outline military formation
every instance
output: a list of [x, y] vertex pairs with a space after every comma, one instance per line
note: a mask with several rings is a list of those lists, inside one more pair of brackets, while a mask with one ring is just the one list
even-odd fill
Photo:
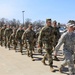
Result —
[[[55, 21], [51, 22], [53, 21], [50, 19], [46, 19], [46, 25], [35, 32], [33, 28], [33, 24], [29, 24], [28, 28], [22, 26], [22, 25], [14, 27], [13, 27], [9, 25], [4, 24], [2, 28], [0, 28], [0, 44], [1, 46], [5, 46], [5, 48], [9, 48], [9, 50], [10, 50], [12, 46], [16, 53], [17, 51], [17, 49], [18, 47], [22, 55], [24, 51], [23, 51], [25, 48], [28, 57], [29, 57], [33, 60], [31, 61], [35, 61], [34, 56], [33, 56], [35, 53], [35, 48], [36, 48], [38, 53], [42, 53], [40, 54], [43, 55], [43, 50], [44, 48], [45, 52], [43, 59], [42, 58], [42, 62], [45, 66], [46, 64], [45, 60], [48, 59], [49, 67], [50, 67], [50, 71], [54, 72], [55, 71], [53, 67], [53, 57], [52, 53], [55, 51], [54, 55], [54, 59], [57, 61], [61, 61], [57, 58], [57, 52], [59, 49], [61, 44], [64, 43], [65, 49], [64, 48], [64, 52], [63, 56], [64, 55], [66, 59], [65, 60], [66, 62], [64, 63], [68, 64], [69, 68], [69, 70], [70, 74], [68, 75], [75, 75], [73, 74], [74, 70], [73, 72], [74, 68], [74, 65], [72, 60], [74, 60], [71, 57], [75, 51], [73, 51], [74, 49], [75, 48], [71, 47], [71, 45], [74, 46], [75, 42], [75, 41], [73, 41], [75, 38], [75, 37], [74, 33], [69, 39], [69, 35], [70, 36], [66, 31], [62, 36], [59, 31], [59, 27], [57, 26], [57, 22]], [[62, 66], [64, 66], [63, 63], [59, 69], [60, 72], [62, 72]], [[69, 24], [68, 28], [67, 26], [68, 30], [70, 30], [70, 26], [74, 26], [71, 24]], [[72, 51], [71, 52], [67, 53], [68, 51]], [[72, 48], [73, 50], [69, 50]], [[72, 38], [73, 36], [74, 38]], [[67, 48], [68, 46], [68, 50]], [[74, 32], [74, 29], [73, 30]], [[71, 53], [72, 52], [72, 55]]]

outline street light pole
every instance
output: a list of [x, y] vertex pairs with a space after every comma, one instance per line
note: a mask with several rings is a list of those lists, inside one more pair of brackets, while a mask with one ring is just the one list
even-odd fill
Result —
[[26, 11], [22, 11], [23, 15], [23, 26], [24, 24], [24, 12]]

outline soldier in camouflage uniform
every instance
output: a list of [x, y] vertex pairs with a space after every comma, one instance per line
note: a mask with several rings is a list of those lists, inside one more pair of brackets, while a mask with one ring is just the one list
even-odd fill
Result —
[[6, 27], [4, 34], [5, 38], [5, 47], [7, 47], [8, 46], [9, 48], [9, 43], [8, 45], [10, 36], [13, 32], [13, 31], [10, 25], [7, 25], [7, 29]]
[[13, 32], [10, 36], [8, 44], [9, 48], [10, 51], [10, 45], [13, 44], [15, 50], [16, 39], [15, 38], [16, 33], [14, 28], [13, 31]]
[[22, 39], [21, 39], [24, 32], [23, 27], [21, 25], [17, 31], [16, 30], [15, 40], [16, 38], [15, 47], [14, 49], [16, 50], [17, 45], [19, 42], [20, 47], [20, 51], [22, 54]]
[[53, 50], [52, 46], [53, 40], [52, 42], [53, 38], [52, 40], [53, 36], [53, 27], [51, 25], [51, 19], [47, 19], [46, 22], [46, 26], [44, 26], [41, 30], [39, 34], [38, 41], [38, 48], [39, 46], [40, 48], [43, 41], [45, 47], [46, 53], [44, 56], [44, 59], [43, 57], [42, 61], [45, 66], [46, 64], [45, 62], [46, 58], [48, 58], [48, 60], [50, 68], [51, 71], [54, 72], [53, 66], [53, 62], [52, 53], [53, 51], [52, 48]]
[[[0, 27], [0, 42], [1, 42], [1, 31], [2, 27]], [[0, 43], [0, 44], [1, 44], [1, 43]]]
[[69, 75], [75, 75], [75, 71], [73, 59], [74, 52], [75, 40], [75, 33], [73, 31], [75, 30], [73, 28], [74, 24], [68, 23], [67, 28], [67, 32], [65, 32], [65, 33], [61, 35], [61, 37], [58, 42], [58, 43], [55, 48], [55, 55], [57, 55], [57, 52], [62, 44], [64, 44], [63, 49], [63, 51], [65, 58], [64, 62], [62, 63], [59, 69], [60, 72], [62, 72], [63, 67], [67, 65], [68, 65], [69, 73]]
[[[53, 48], [54, 46], [54, 49], [57, 44], [60, 37], [59, 27], [58, 29], [57, 24], [57, 22], [55, 21], [53, 21], [53, 35], [54, 33], [53, 42]], [[55, 56], [54, 55], [54, 59], [58, 61], [60, 60]]]
[[24, 39], [27, 43], [27, 50], [28, 54], [27, 55], [31, 57], [32, 61], [34, 61], [33, 56], [33, 52], [32, 52], [34, 48], [34, 44], [36, 36], [35, 32], [32, 30], [32, 24], [30, 24], [27, 30], [23, 33], [22, 39], [24, 42]]
[[[23, 41], [23, 45], [27, 50], [27, 42]], [[24, 26], [23, 28], [24, 32], [26, 31], [27, 27]]]
[[[42, 46], [43, 48], [43, 43], [41, 41], [41, 46], [42, 47], [38, 48], [38, 53], [42, 53], [40, 54], [43, 55], [42, 49], [43, 51]], [[38, 31], [37, 29], [36, 36], [38, 42], [38, 37], [41, 29], [40, 27]]]
[[4, 24], [0, 31], [1, 42], [1, 46], [3, 46], [4, 36], [4, 32], [6, 28], [6, 25]]

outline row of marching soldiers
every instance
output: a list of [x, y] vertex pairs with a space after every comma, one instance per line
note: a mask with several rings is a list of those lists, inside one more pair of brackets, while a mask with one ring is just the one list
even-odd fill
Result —
[[[9, 25], [4, 25], [0, 30], [0, 42], [1, 46], [5, 46], [6, 49], [8, 47], [10, 51], [11, 46], [13, 46], [14, 50], [17, 51], [17, 47], [19, 47], [20, 51], [23, 55], [23, 48], [24, 46], [27, 51], [28, 58], [29, 57], [31, 57], [32, 61], [34, 61], [33, 52], [35, 48], [35, 46], [38, 50], [38, 53], [39, 51], [42, 55], [42, 51], [43, 47], [46, 51], [46, 53], [44, 55], [44, 59], [43, 57], [42, 62], [45, 66], [46, 65], [45, 61], [47, 57], [49, 63], [50, 69], [52, 72], [53, 70], [53, 61], [52, 57], [53, 49], [56, 45], [57, 44], [60, 37], [59, 27], [58, 29], [57, 24], [57, 22], [55, 21], [52, 22], [51, 19], [47, 19], [46, 21], [46, 25], [38, 32], [35, 32], [33, 29], [33, 25], [31, 24], [30, 23], [27, 29], [22, 27], [23, 26], [16, 27], [12, 27]], [[59, 59], [55, 56], [54, 55], [55, 60], [59, 61]], [[18, 45], [19, 43], [19, 46]]]

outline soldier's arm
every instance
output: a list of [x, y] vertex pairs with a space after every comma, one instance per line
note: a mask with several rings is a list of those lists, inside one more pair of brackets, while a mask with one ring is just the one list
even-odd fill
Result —
[[64, 43], [65, 39], [65, 32], [60, 38], [57, 45], [56, 46], [54, 50], [55, 50], [57, 56], [57, 53], [61, 45]]
[[26, 42], [26, 32], [24, 32], [22, 36], [22, 41], [24, 44], [24, 39]]
[[22, 36], [22, 39], [23, 41], [26, 36], [26, 32], [24, 32]]
[[6, 35], [7, 29], [5, 29], [4, 34], [5, 37]]
[[17, 39], [18, 35], [18, 29], [16, 32], [15, 39]]
[[43, 30], [41, 30], [38, 37], [38, 46], [41, 46], [43, 35]]

